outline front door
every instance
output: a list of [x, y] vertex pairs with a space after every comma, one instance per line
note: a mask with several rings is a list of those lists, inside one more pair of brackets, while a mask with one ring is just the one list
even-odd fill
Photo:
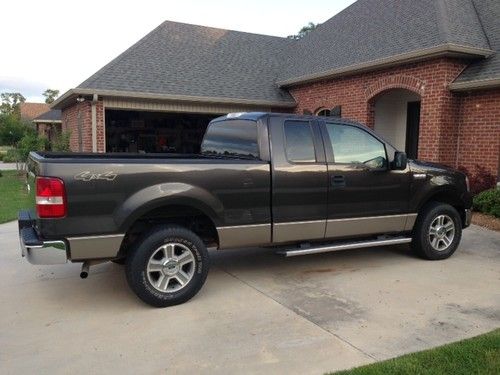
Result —
[[408, 168], [404, 171], [390, 170], [390, 163], [385, 144], [379, 139], [363, 127], [341, 123], [326, 122], [323, 126], [329, 178], [328, 215], [326, 238], [348, 237], [355, 235], [367, 235], [381, 233], [399, 232], [405, 229], [406, 225], [409, 188], [409, 172]]
[[420, 113], [421, 101], [415, 101], [413, 102], [408, 102], [407, 107], [407, 113], [406, 136], [406, 141], [405, 150], [409, 158], [413, 159], [417, 159], [418, 155], [419, 126], [420, 120]]

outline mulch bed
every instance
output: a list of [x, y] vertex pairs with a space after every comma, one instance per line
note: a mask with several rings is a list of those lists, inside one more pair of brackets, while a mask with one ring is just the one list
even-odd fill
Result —
[[497, 218], [493, 216], [477, 212], [473, 212], [472, 221], [473, 224], [481, 226], [491, 230], [500, 231], [500, 218]]

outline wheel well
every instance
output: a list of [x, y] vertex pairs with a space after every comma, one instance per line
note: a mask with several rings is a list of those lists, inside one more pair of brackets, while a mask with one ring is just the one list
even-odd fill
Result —
[[137, 219], [128, 229], [122, 242], [119, 253], [119, 257], [125, 256], [127, 252], [133, 245], [139, 239], [151, 228], [157, 226], [163, 226], [171, 224], [179, 225], [192, 231], [200, 237], [207, 247], [218, 246], [219, 239], [215, 224], [205, 213], [191, 206], [179, 205], [166, 205], [150, 210]]
[[463, 226], [465, 222], [465, 208], [463, 203], [457, 195], [457, 194], [451, 191], [442, 191], [433, 195], [429, 198], [420, 206], [418, 211], [420, 212], [424, 206], [431, 202], [439, 202], [448, 204], [452, 206], [457, 210], [460, 215], [462, 222]]

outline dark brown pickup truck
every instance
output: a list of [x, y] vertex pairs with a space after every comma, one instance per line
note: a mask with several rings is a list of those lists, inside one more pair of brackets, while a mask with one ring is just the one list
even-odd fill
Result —
[[217, 118], [209, 124], [199, 155], [31, 153], [28, 163], [28, 186], [33, 195], [34, 210], [20, 211], [19, 225], [22, 254], [33, 264], [83, 262], [81, 277], [87, 277], [89, 266], [104, 261], [125, 262], [128, 284], [143, 301], [155, 306], [167, 306], [185, 302], [197, 293], [205, 281], [209, 267], [209, 248], [223, 249], [252, 246], [275, 247], [279, 253], [290, 256], [374, 246], [409, 243], [414, 251], [428, 259], [444, 259], [453, 254], [460, 242], [462, 229], [469, 225], [471, 201], [466, 177], [459, 172], [433, 164], [411, 160], [364, 126], [341, 119], [268, 113], [241, 113]]

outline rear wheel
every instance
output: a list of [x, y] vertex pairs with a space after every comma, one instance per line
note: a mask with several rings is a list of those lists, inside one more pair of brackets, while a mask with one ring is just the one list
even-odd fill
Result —
[[151, 305], [157, 307], [165, 307], [182, 303], [190, 299], [200, 290], [206, 279], [209, 267], [208, 251], [200, 238], [194, 233], [184, 228], [177, 226], [170, 226], [165, 228], [156, 228], [137, 243], [134, 250], [127, 256], [126, 273], [129, 285], [139, 298]]
[[447, 204], [437, 202], [433, 202], [425, 206], [419, 214], [417, 221], [415, 225], [412, 243], [412, 247], [417, 254], [426, 259], [433, 260], [445, 259], [451, 256], [457, 248], [461, 239], [462, 228], [460, 215], [454, 207]]

